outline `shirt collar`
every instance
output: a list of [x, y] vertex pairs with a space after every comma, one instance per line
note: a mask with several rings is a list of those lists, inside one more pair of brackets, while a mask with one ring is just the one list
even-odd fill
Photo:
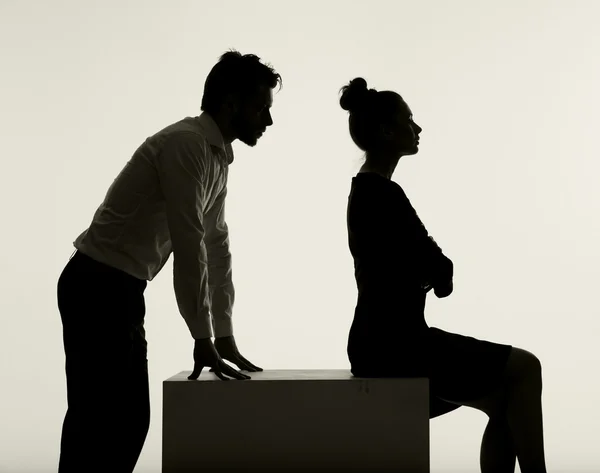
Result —
[[227, 163], [230, 164], [234, 161], [233, 150], [231, 144], [226, 144], [224, 143], [222, 134], [217, 124], [210, 114], [203, 112], [196, 118], [203, 129], [203, 133], [210, 145], [217, 147], [221, 151], [225, 153]]

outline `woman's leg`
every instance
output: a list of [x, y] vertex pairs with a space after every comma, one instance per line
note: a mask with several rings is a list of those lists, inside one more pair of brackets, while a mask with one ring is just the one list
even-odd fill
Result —
[[532, 354], [524, 350], [513, 348], [507, 367], [507, 373], [510, 379], [507, 413], [507, 417], [520, 467], [522, 473], [546, 473], [543, 431], [542, 398], [542, 370], [540, 361]]
[[457, 409], [462, 406], [455, 404], [451, 403], [443, 400], [433, 395], [430, 395], [429, 408], [429, 419], [431, 419], [444, 415]]
[[502, 382], [496, 390], [484, 398], [474, 401], [461, 401], [445, 399], [449, 402], [474, 408], [486, 413], [490, 419], [482, 442], [481, 455], [481, 463], [482, 473], [495, 472], [513, 472], [515, 463], [513, 459], [516, 454], [522, 473], [546, 473], [543, 439], [541, 392], [542, 387], [541, 364], [535, 355], [525, 350], [513, 347], [509, 356]]
[[483, 435], [480, 456], [480, 465], [482, 473], [514, 473], [516, 462], [516, 454], [508, 421], [506, 416], [490, 417]]
[[488, 415], [489, 420], [483, 436], [480, 453], [480, 467], [482, 473], [514, 473], [516, 461], [516, 455], [512, 438], [512, 434], [508, 425], [507, 414], [508, 395], [506, 382], [502, 382], [495, 390], [483, 398], [473, 401], [446, 400], [448, 402], [463, 406], [467, 406], [481, 411]]

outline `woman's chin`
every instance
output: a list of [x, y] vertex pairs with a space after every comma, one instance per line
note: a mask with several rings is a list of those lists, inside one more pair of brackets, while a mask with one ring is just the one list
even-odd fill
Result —
[[401, 154], [406, 155], [413, 155], [418, 153], [419, 151], [419, 149], [418, 144], [414, 144], [410, 149], [408, 149]]

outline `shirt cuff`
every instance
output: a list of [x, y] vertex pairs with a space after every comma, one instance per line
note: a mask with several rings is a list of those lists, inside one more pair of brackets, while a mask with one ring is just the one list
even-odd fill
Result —
[[233, 335], [233, 326], [231, 318], [228, 317], [224, 318], [216, 318], [212, 317], [212, 324], [215, 338], [226, 337]]
[[213, 336], [211, 324], [209, 319], [197, 318], [193, 320], [186, 320], [189, 329], [191, 334], [194, 339], [198, 339], [209, 338]]

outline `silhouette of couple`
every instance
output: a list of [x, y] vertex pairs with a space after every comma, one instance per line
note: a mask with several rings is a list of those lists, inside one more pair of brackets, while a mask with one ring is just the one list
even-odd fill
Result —
[[[68, 407], [63, 426], [59, 472], [132, 472], [145, 442], [150, 419], [144, 292], [148, 282], [156, 276], [173, 253], [174, 288], [179, 309], [194, 339], [194, 369], [189, 379], [197, 379], [204, 368], [210, 368], [220, 379], [249, 379], [247, 372], [262, 371], [241, 354], [235, 341], [232, 323], [234, 292], [225, 205], [229, 165], [235, 160], [231, 144], [235, 139], [253, 147], [271, 124], [272, 92], [282, 77], [255, 55], [229, 51], [223, 54], [206, 79], [200, 116], [183, 118], [146, 139], [115, 179], [87, 229], [73, 242], [76, 250], [58, 280], [58, 304], [63, 325]], [[441, 299], [453, 293], [453, 264], [428, 233], [400, 185], [390, 179], [401, 157], [417, 154], [421, 129], [414, 121], [411, 109], [397, 92], [371, 90], [360, 76], [341, 89], [340, 107], [348, 111], [351, 140], [365, 153], [366, 160], [351, 183], [347, 209], [348, 245], [354, 261], [358, 295], [347, 351], [353, 375], [363, 377], [429, 376], [430, 382], [430, 419], [466, 405], [486, 413], [489, 418], [481, 448], [482, 472], [514, 472], [517, 457], [522, 473], [545, 472], [541, 399], [542, 379], [540, 359], [524, 349], [452, 333], [427, 325], [424, 314], [426, 298], [430, 291]], [[222, 361], [229, 360], [239, 371]]]

